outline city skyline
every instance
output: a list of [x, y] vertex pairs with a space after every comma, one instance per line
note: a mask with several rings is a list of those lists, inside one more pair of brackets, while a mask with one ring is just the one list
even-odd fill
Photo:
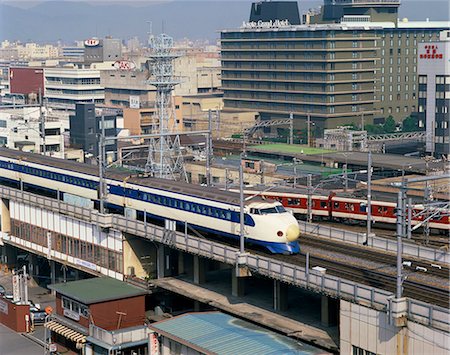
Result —
[[[57, 1], [0, 1], [0, 40], [19, 40], [23, 42], [56, 43], [59, 39], [66, 43], [93, 37], [104, 37], [108, 35], [123, 39], [137, 37], [144, 42], [150, 29], [150, 21], [153, 33], [167, 32], [176, 39], [188, 37], [193, 40], [202, 39], [213, 41], [219, 38], [218, 31], [228, 28], [236, 28], [247, 19], [250, 1], [190, 1], [186, 0], [168, 1], [134, 1], [130, 2], [105, 0], [101, 1]], [[403, 1], [399, 11], [399, 17], [414, 20], [446, 20], [450, 19], [448, 2], [442, 0], [422, 2], [410, 0]], [[301, 13], [321, 5], [322, 1], [300, 1], [299, 8]], [[80, 25], [82, 19], [83, 26]]]

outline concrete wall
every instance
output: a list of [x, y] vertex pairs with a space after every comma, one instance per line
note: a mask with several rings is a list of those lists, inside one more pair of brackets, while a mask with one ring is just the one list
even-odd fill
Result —
[[132, 236], [126, 235], [123, 244], [124, 273], [128, 275], [129, 267], [133, 267], [135, 276], [140, 278], [144, 278], [147, 276], [151, 277], [156, 275], [156, 252], [155, 248], [150, 246], [149, 242]]
[[407, 326], [403, 328], [399, 328], [389, 324], [388, 317], [385, 312], [381, 312], [345, 301], [340, 300], [340, 349], [342, 355], [350, 355], [354, 353], [352, 347], [356, 347], [381, 355], [386, 354], [419, 355], [428, 354], [439, 355], [448, 354], [450, 350], [450, 334], [423, 325], [408, 321]]

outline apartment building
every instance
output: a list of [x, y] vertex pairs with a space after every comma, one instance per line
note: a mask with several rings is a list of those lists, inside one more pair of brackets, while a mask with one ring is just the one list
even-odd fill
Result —
[[[340, 125], [354, 123], [359, 126], [370, 123], [382, 123], [390, 115], [399, 122], [417, 111], [417, 43], [437, 40], [440, 31], [450, 27], [450, 22], [415, 22], [397, 19], [399, 1], [391, 0], [356, 1], [344, 0], [338, 2], [326, 1], [322, 11], [308, 17], [309, 23], [298, 25], [290, 23], [288, 19], [277, 18], [279, 11], [273, 11], [270, 21], [266, 11], [264, 19], [258, 20], [252, 15], [252, 21], [246, 22], [239, 29], [223, 30], [221, 34], [222, 85], [225, 108], [232, 110], [260, 111], [261, 119], [287, 118], [293, 112], [296, 127], [304, 127], [309, 116], [319, 136], [324, 128], [334, 128]], [[263, 6], [277, 2], [258, 4]]]

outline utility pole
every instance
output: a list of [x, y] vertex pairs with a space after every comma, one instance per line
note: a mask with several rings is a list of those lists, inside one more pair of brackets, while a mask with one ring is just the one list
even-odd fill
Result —
[[307, 206], [307, 220], [308, 222], [312, 222], [312, 174], [308, 174], [307, 179], [307, 191], [308, 195]]
[[294, 170], [294, 174], [293, 187], [296, 188], [297, 173], [296, 158], [293, 158]]
[[344, 192], [347, 192], [348, 188], [348, 177], [347, 164], [348, 163], [344, 164], [343, 168], [344, 178]]
[[212, 135], [212, 112], [210, 108], [208, 111], [208, 132], [206, 146], [206, 178], [207, 186], [211, 186], [211, 161]]
[[291, 111], [290, 116], [290, 133], [289, 144], [292, 145], [293, 143], [293, 131], [294, 121], [293, 114]]
[[225, 170], [225, 190], [228, 191], [228, 189], [229, 187], [228, 188], [229, 171], [227, 167]]
[[260, 182], [262, 186], [263, 185], [265, 184], [265, 179], [264, 175], [265, 171], [265, 164], [264, 160], [261, 160], [260, 163], [261, 178]]
[[311, 131], [310, 124], [311, 126], [310, 114], [308, 114], [307, 117], [307, 144], [309, 148], [311, 145]]
[[239, 173], [240, 201], [240, 253], [243, 254], [245, 250], [244, 249], [245, 245], [244, 244], [245, 231], [244, 230], [244, 198], [243, 185], [244, 187], [243, 175], [242, 156], [241, 156], [239, 169]]
[[367, 229], [366, 244], [368, 243], [368, 239], [371, 233], [372, 215], [371, 206], [372, 208], [371, 199], [371, 191], [372, 169], [372, 155], [370, 149], [368, 153], [367, 183]]
[[398, 299], [402, 297], [402, 282], [403, 284], [402, 275], [402, 244], [404, 216], [403, 213], [403, 203], [404, 199], [403, 197], [405, 190], [405, 181], [403, 181], [398, 193], [397, 206], [396, 231], [397, 229], [397, 256], [396, 267], [397, 271], [396, 280], [396, 298]]
[[41, 90], [41, 88], [39, 88], [39, 105], [40, 109], [39, 120], [39, 133], [40, 137], [42, 140], [42, 147], [41, 152], [45, 157], [46, 153], [46, 147], [45, 142], [46, 144], [45, 135], [45, 117], [43, 111], [43, 100]]
[[105, 190], [104, 188], [105, 180], [104, 182], [105, 164], [105, 141], [104, 143], [105, 137], [104, 116], [102, 112], [101, 121], [101, 132], [99, 136], [98, 149], [98, 154], [99, 176], [99, 212], [103, 214], [105, 213], [104, 204], [104, 198], [105, 198], [104, 194]]

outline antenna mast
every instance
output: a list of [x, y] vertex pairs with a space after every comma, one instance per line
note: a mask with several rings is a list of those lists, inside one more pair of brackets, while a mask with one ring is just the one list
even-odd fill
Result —
[[145, 171], [153, 176], [167, 179], [176, 180], [182, 179], [187, 180], [180, 143], [180, 137], [175, 133], [169, 136], [169, 121], [173, 114], [171, 106], [172, 91], [179, 82], [173, 75], [173, 60], [180, 55], [173, 53], [173, 38], [165, 34], [161, 34], [150, 39], [151, 55], [150, 53], [152, 77], [146, 82], [156, 87], [155, 118], [159, 126], [157, 132], [161, 135], [156, 138], [151, 138], [149, 142], [149, 153], [145, 167]]

